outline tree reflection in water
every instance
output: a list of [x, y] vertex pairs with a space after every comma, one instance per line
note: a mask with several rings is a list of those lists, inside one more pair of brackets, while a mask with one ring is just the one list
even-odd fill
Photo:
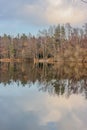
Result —
[[38, 90], [41, 91], [48, 91], [50, 95], [51, 94], [64, 95], [67, 97], [68, 97], [72, 94], [81, 94], [85, 96], [86, 99], [87, 97], [87, 62], [86, 64], [68, 63], [46, 64], [45, 62], [44, 64], [42, 63], [37, 64], [29, 63], [0, 63], [0, 82], [4, 83], [5, 84], [9, 83], [9, 84], [13, 82], [13, 81], [19, 84], [19, 81], [24, 87], [26, 84], [35, 83], [37, 80], [40, 85], [38, 85]]

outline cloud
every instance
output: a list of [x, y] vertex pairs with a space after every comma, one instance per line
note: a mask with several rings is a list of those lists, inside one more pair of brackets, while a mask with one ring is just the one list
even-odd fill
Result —
[[47, 13], [47, 19], [50, 24], [64, 23], [68, 22], [73, 23], [80, 23], [87, 19], [86, 16], [86, 11], [84, 8], [83, 11], [77, 6], [78, 7], [73, 7], [72, 4], [70, 5], [67, 4], [67, 5], [62, 3], [60, 6], [60, 3], [58, 7], [57, 7], [52, 4], [49, 6], [48, 5], [47, 11], [46, 15]]
[[[87, 4], [82, 3], [80, 0], [43, 0], [45, 1], [39, 0], [14, 0], [0, 0], [0, 24], [1, 26], [3, 22], [5, 24], [1, 27], [4, 31], [5, 30], [9, 28], [5, 26], [10, 26], [10, 23], [15, 23], [12, 25], [14, 25], [20, 28], [23, 27], [27, 28], [29, 26], [36, 27], [40, 27], [52, 25], [60, 23], [65, 23], [69, 22], [73, 24], [82, 24], [86, 22], [87, 20], [87, 13], [86, 15], [87, 9]], [[7, 23], [8, 21], [9, 25]], [[17, 31], [17, 28], [16, 29]], [[20, 29], [19, 30], [20, 32]]]

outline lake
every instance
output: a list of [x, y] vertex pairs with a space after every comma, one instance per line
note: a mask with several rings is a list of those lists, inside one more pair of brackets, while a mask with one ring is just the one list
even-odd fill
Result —
[[87, 64], [67, 63], [61, 64], [63, 63], [50, 64], [42, 63], [36, 64], [25, 62], [27, 63], [1, 63], [0, 61], [0, 130], [87, 130]]

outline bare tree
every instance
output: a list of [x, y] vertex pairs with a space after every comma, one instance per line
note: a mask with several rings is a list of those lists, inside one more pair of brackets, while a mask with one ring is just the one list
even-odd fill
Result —
[[87, 0], [81, 0], [82, 2], [87, 3]]

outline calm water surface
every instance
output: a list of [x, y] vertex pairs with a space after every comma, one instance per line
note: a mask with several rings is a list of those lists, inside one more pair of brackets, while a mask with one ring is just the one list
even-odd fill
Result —
[[82, 65], [72, 64], [65, 64], [61, 65], [59, 64], [55, 65], [45, 64], [39, 64], [35, 65], [28, 63], [0, 63], [0, 130], [87, 130], [87, 64]]

